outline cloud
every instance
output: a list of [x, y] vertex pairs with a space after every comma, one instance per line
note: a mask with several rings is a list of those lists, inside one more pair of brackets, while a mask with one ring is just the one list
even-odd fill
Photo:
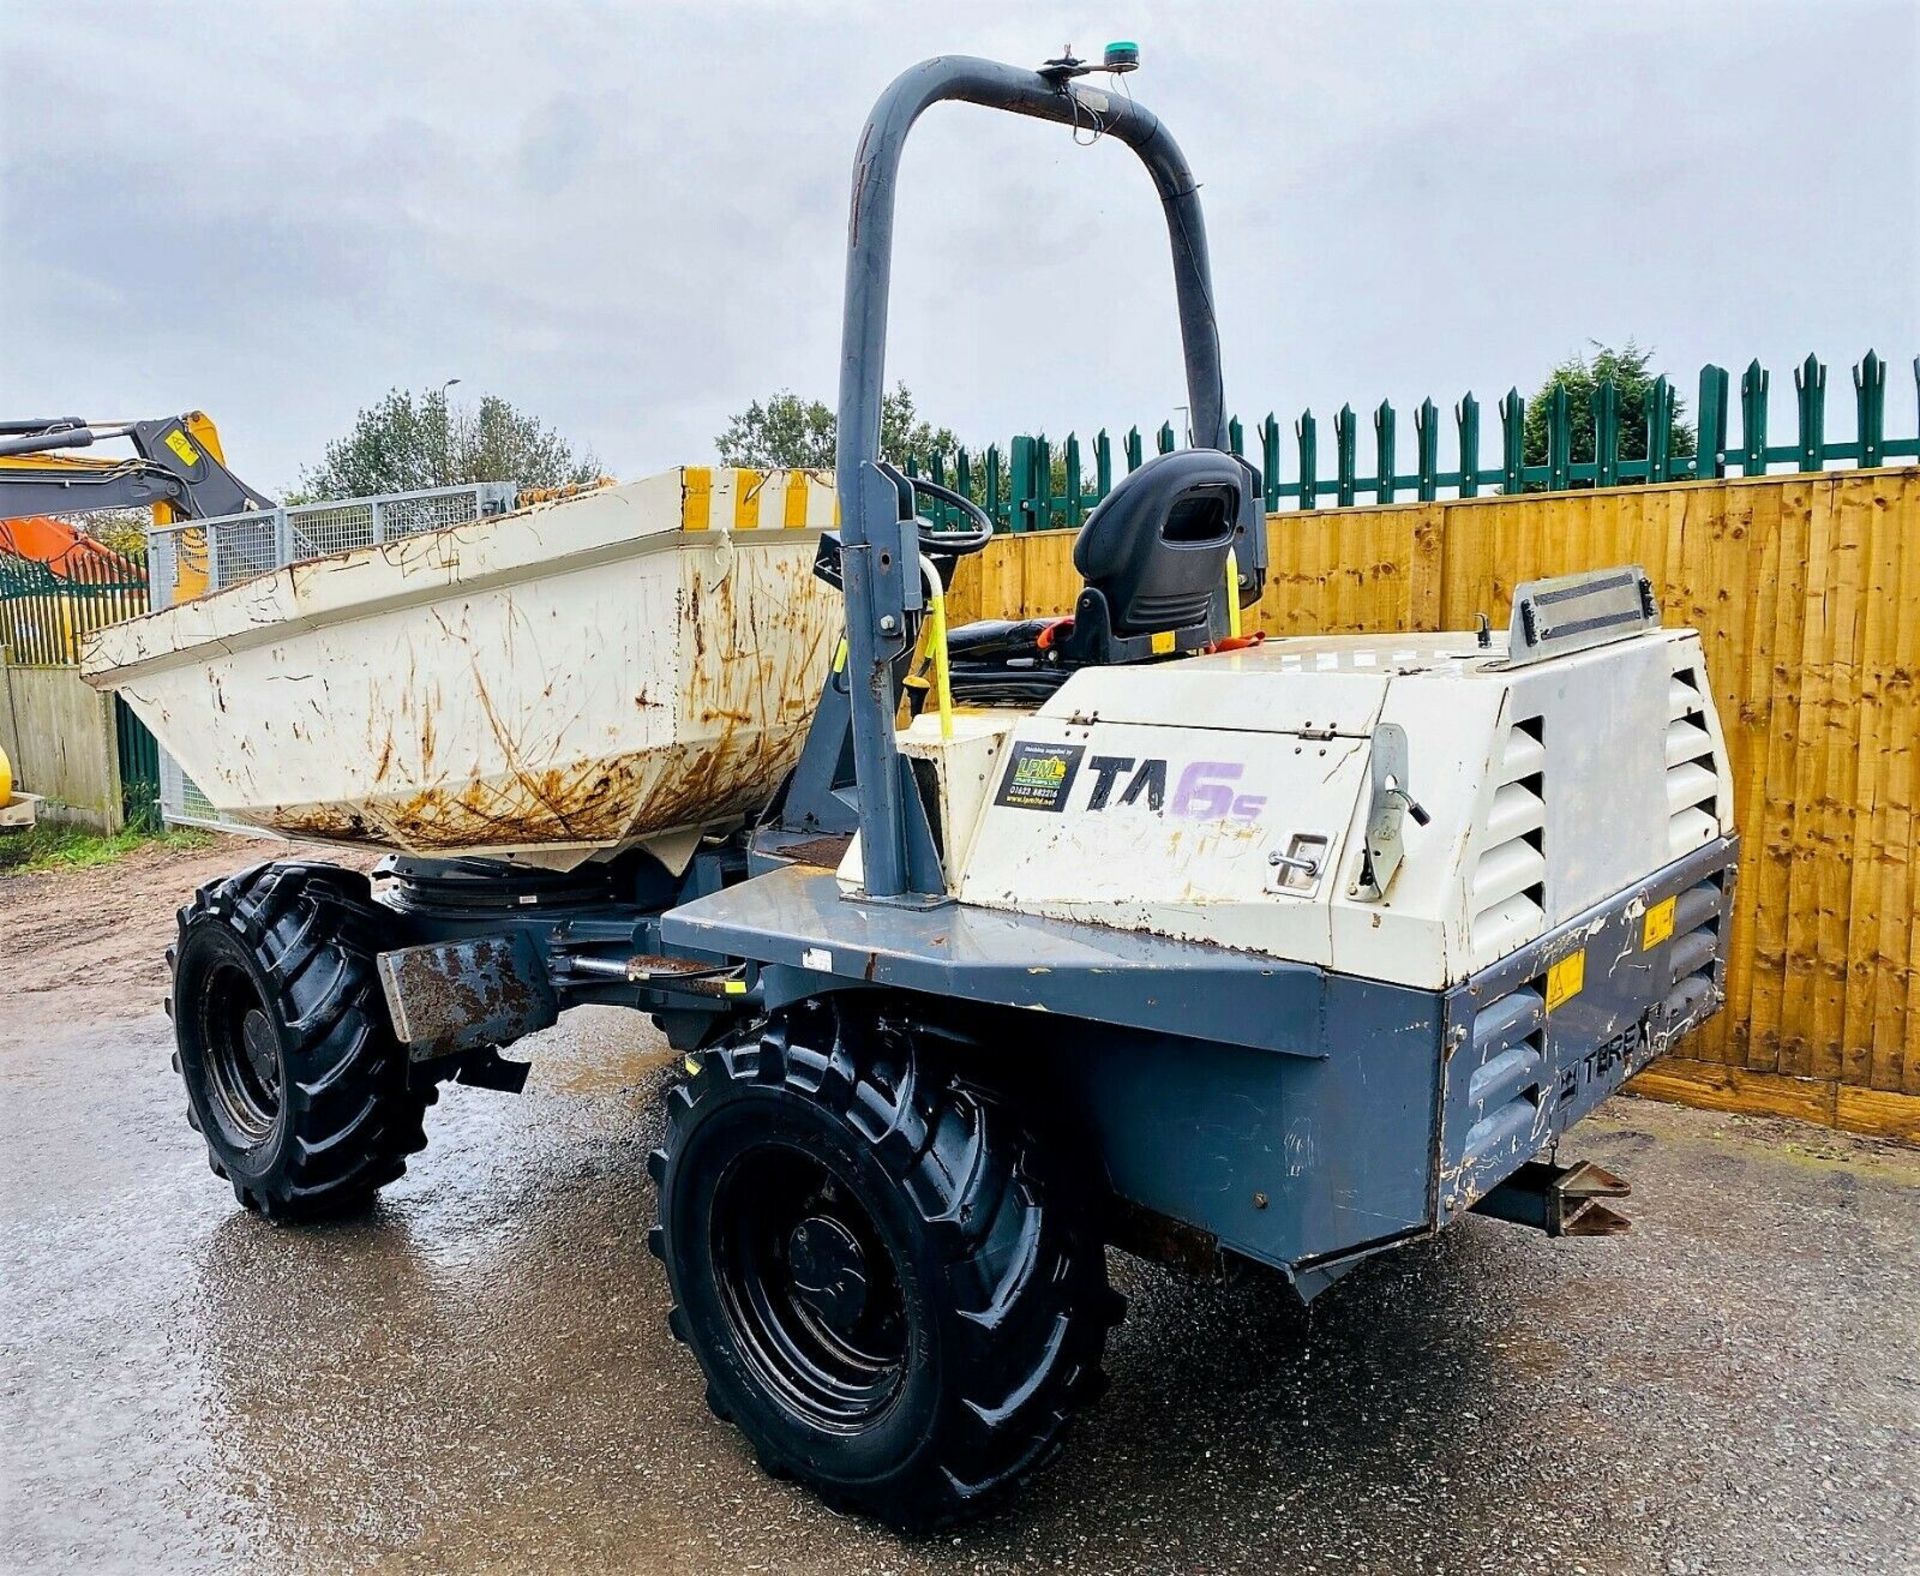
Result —
[[[1117, 12], [1007, 5], [195, 6], [191, 20], [131, 4], [22, 9], [0, 37], [0, 232], [8, 321], [0, 412], [70, 409], [110, 418], [203, 406], [221, 422], [236, 469], [276, 489], [390, 385], [495, 390], [593, 447], [623, 475], [706, 456], [728, 412], [779, 386], [830, 398], [835, 381], [848, 170], [865, 110], [895, 70], [940, 47], [1035, 61], [1067, 40], [1095, 50], [1106, 26], [1142, 41], [1146, 65], [1129, 83], [1179, 134], [1205, 184], [1232, 402], [1246, 415], [1504, 391], [1596, 336], [1655, 342], [1684, 385], [1702, 360], [1768, 359], [1781, 373], [1810, 347], [1843, 364], [1872, 344], [1898, 363], [1920, 347], [1920, 172], [1916, 29], [1909, 5], [1510, 7], [1123, 4]], [[1184, 400], [1159, 211], [1122, 148], [1078, 149], [1058, 130], [947, 106], [930, 113], [906, 155], [889, 361], [931, 416], [983, 441], [1020, 430], [1158, 423]]]

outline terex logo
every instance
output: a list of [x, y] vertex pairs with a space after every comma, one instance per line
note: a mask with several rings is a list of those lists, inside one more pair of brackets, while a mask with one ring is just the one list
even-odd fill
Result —
[[1148, 810], [1187, 820], [1251, 820], [1257, 818], [1268, 800], [1264, 794], [1240, 794], [1235, 786], [1244, 772], [1244, 763], [1201, 760], [1184, 765], [1168, 799], [1169, 763], [1166, 759], [1092, 755], [1086, 763], [1093, 782], [1086, 809], [1094, 812], [1143, 802]]

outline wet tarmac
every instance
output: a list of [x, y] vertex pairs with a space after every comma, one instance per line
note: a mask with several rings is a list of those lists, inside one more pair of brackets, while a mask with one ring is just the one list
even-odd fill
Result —
[[825, 1512], [801, 1490], [762, 1477], [738, 1435], [708, 1416], [692, 1359], [666, 1335], [663, 1279], [642, 1241], [654, 1207], [644, 1169], [668, 1058], [637, 1016], [577, 1013], [546, 1036], [525, 1097], [455, 1088], [429, 1116], [430, 1149], [364, 1219], [319, 1229], [279, 1230], [240, 1212], [185, 1126], [163, 1018], [63, 1024], [56, 995], [0, 1047], [0, 1567], [22, 1570], [456, 1569], [835, 1572], [1010, 1571], [1750, 1572], [1920, 1570], [1920, 1153], [1800, 1129], [1619, 1100], [1583, 1129], [1577, 1149], [1632, 1178], [1634, 1230], [1626, 1239], [1557, 1242], [1482, 1220], [1368, 1265], [1300, 1316], [1264, 1283], [1209, 1289], [1116, 1259], [1132, 1308], [1109, 1353], [1114, 1383], [1056, 1466], [995, 1519], [918, 1544]]

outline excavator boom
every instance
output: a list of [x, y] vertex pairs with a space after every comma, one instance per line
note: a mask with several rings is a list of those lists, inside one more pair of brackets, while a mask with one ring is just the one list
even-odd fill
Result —
[[[161, 419], [115, 423], [90, 422], [76, 417], [0, 420], [0, 517], [71, 514], [118, 508], [152, 508], [158, 524], [273, 508], [274, 501], [250, 487], [226, 467], [216, 427], [204, 413], [197, 411]], [[135, 450], [135, 458], [116, 460], [82, 458], [63, 452], [125, 438]]]

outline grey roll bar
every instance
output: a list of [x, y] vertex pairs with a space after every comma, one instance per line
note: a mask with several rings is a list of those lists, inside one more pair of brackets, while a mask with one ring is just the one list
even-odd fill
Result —
[[913, 499], [881, 465], [880, 431], [897, 175], [905, 140], [921, 113], [938, 101], [959, 100], [1098, 132], [1130, 146], [1148, 169], [1162, 200], [1170, 237], [1194, 442], [1226, 451], [1228, 441], [1219, 345], [1203, 219], [1196, 184], [1181, 149], [1155, 116], [1128, 97], [1081, 86], [1070, 69], [1032, 70], [972, 57], [940, 55], [907, 69], [880, 96], [863, 130], [856, 156], [850, 214], [836, 443], [836, 485], [841, 521], [855, 759], [865, 892], [874, 899], [937, 894], [944, 889], [919, 797], [907, 782], [896, 747], [892, 664], [906, 650], [908, 613], [922, 605]]

